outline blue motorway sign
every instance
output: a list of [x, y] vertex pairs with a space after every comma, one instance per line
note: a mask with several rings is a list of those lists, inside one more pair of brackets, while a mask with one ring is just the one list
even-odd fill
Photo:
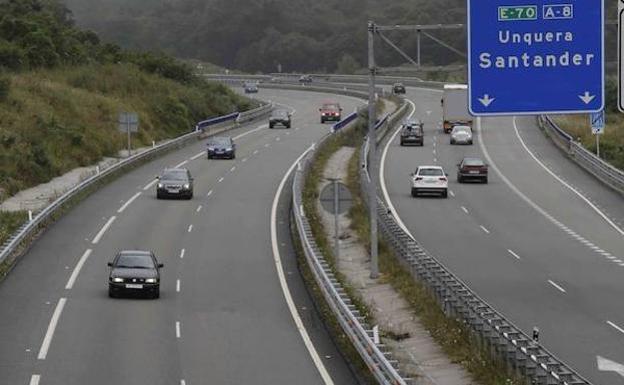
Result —
[[599, 112], [604, 106], [604, 0], [468, 0], [468, 46], [469, 110], [474, 115], [512, 115], [554, 113], [580, 113]]

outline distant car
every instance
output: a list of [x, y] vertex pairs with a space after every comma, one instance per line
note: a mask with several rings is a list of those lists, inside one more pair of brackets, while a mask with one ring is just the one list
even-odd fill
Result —
[[184, 168], [174, 168], [170, 169], [165, 169], [161, 175], [157, 177], [158, 181], [157, 185], [156, 194], [157, 199], [161, 199], [169, 197], [177, 197], [189, 199], [189, 200], [193, 198], [193, 178], [191, 175], [189, 170]]
[[280, 109], [273, 111], [269, 119], [269, 128], [273, 128], [278, 124], [283, 126], [287, 128], [291, 128], [291, 113], [288, 111]]
[[299, 82], [303, 84], [308, 84], [313, 82], [312, 77], [309, 75], [301, 75], [299, 79]]
[[466, 157], [458, 164], [457, 181], [460, 183], [471, 180], [475, 180], [480, 181], [484, 183], [488, 183], [488, 165], [484, 163], [481, 159], [477, 158]]
[[258, 93], [258, 85], [259, 84], [255, 83], [248, 82], [244, 84], [244, 90], [246, 94], [253, 93]]
[[395, 83], [392, 88], [393, 95], [394, 94], [396, 95], [400, 94], [404, 94], [406, 93], [406, 89], [404, 85], [401, 83]]
[[236, 155], [236, 146], [232, 138], [228, 137], [213, 137], [208, 140], [207, 147], [207, 159], [219, 158], [230, 159], [235, 159]]
[[400, 145], [403, 146], [407, 144], [415, 144], [420, 146], [424, 146], [424, 126], [422, 122], [418, 120], [410, 120], [402, 125], [400, 136]]
[[319, 109], [320, 113], [320, 119], [321, 125], [327, 121], [341, 121], [341, 113], [343, 109], [341, 108], [340, 104], [333, 102], [324, 103]]
[[460, 144], [464, 144], [473, 145], [473, 137], [471, 128], [469, 126], [461, 125], [457, 125], [452, 128], [450, 139], [450, 145]]
[[116, 297], [120, 294], [127, 293], [147, 293], [153, 298], [159, 298], [160, 294], [160, 270], [164, 265], [158, 262], [153, 252], [149, 251], [133, 250], [125, 250], [119, 252], [112, 261], [107, 264], [110, 268], [109, 275], [109, 297]]
[[415, 173], [411, 174], [411, 196], [416, 197], [422, 193], [433, 194], [438, 194], [447, 199], [448, 191], [448, 178], [442, 167], [438, 166], [419, 166]]

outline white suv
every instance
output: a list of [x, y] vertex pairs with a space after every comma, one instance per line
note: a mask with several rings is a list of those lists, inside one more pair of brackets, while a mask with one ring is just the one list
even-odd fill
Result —
[[421, 193], [430, 193], [439, 194], [444, 198], [446, 198], [448, 194], [448, 174], [445, 173], [442, 167], [438, 166], [419, 166], [415, 173], [411, 174], [411, 193], [414, 198]]

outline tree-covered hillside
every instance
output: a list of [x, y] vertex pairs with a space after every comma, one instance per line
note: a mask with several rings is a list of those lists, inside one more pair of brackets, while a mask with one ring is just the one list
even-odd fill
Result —
[[[127, 47], [158, 48], [176, 56], [205, 60], [225, 67], [253, 71], [275, 71], [280, 63], [284, 71], [336, 71], [337, 63], [347, 54], [361, 65], [366, 62], [366, 20], [373, 19], [379, 23], [463, 23], [465, 18], [465, 0], [321, 0], [315, 1], [301, 0], [137, 0], [130, 2], [122, 0], [68, 0], [68, 5], [75, 13], [80, 24], [94, 29], [107, 38]], [[459, 56], [425, 38], [423, 38], [423, 60], [431, 64], [448, 64], [463, 60]], [[464, 34], [455, 32], [434, 33], [460, 50], [465, 50]], [[400, 46], [415, 55], [416, 34], [402, 33], [394, 35]], [[401, 58], [391, 50], [385, 49], [379, 52], [384, 65], [396, 65], [402, 63]]]

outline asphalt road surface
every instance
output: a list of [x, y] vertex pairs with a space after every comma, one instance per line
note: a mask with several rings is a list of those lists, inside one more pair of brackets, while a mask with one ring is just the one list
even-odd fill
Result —
[[[440, 127], [442, 118], [440, 106], [441, 92], [413, 89], [406, 95], [414, 104], [416, 116], [425, 122], [425, 147], [400, 147], [397, 135], [389, 143], [384, 170], [388, 196], [406, 227], [419, 242], [487, 301], [529, 335], [535, 325], [540, 328], [540, 343], [595, 384], [613, 385], [624, 384], [624, 373], [598, 370], [598, 356], [618, 363], [624, 362], [624, 308], [622, 301], [624, 290], [624, 211], [623, 198], [600, 183], [565, 157], [536, 126], [535, 117], [482, 119], [475, 127], [473, 146], [452, 146]], [[449, 174], [449, 198], [410, 197], [410, 175], [418, 166], [428, 164], [442, 165]], [[465, 155], [483, 158], [490, 166], [490, 184], [456, 183], [456, 165]]]
[[[293, 129], [269, 129], [264, 121], [228, 132], [238, 143], [236, 160], [206, 160], [205, 140], [166, 155], [123, 176], [86, 199], [44, 233], [0, 286], [0, 384], [62, 385], [107, 384], [291, 384], [356, 384], [356, 380], [328, 337], [310, 302], [297, 270], [288, 231], [288, 183], [276, 200], [277, 189], [296, 160], [330, 128], [319, 123], [318, 106], [326, 99], [338, 100], [349, 112], [359, 104], [357, 99], [304, 92], [262, 90], [258, 97], [272, 100], [294, 111]], [[108, 263], [119, 249], [150, 249], [163, 264], [160, 300], [107, 298]], [[165, 166], [187, 166], [195, 178], [194, 200], [155, 200], [154, 178]], [[296, 313], [305, 327], [299, 331], [277, 274], [281, 268]], [[274, 202], [277, 235], [272, 241], [270, 221]], [[307, 335], [312, 343], [304, 342]]]

